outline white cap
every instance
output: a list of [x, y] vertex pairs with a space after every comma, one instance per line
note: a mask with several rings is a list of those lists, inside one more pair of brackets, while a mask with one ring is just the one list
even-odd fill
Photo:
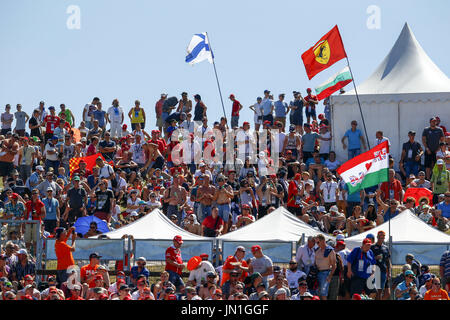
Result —
[[444, 163], [443, 159], [438, 159], [436, 162], [436, 164], [440, 165], [444, 165]]
[[334, 205], [330, 208], [330, 212], [337, 212], [335, 213], [339, 212], [338, 207], [335, 205]]
[[138, 213], [136, 211], [132, 211], [130, 214], [131, 218], [132, 217], [138, 216]]
[[26, 249], [21, 249], [16, 253], [19, 254], [23, 254], [27, 255], [28, 254]]
[[345, 239], [344, 235], [342, 234], [338, 234], [336, 237], [336, 241], [344, 241]]
[[44, 169], [41, 165], [37, 165], [39, 166], [36, 166], [36, 170], [42, 171], [46, 171]]

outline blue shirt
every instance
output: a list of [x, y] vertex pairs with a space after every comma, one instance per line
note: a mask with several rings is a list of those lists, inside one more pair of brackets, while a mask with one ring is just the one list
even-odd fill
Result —
[[271, 110], [273, 103], [273, 101], [269, 99], [263, 99], [261, 103], [261, 107], [263, 110], [263, 115], [266, 116], [270, 114], [271, 114]]
[[320, 136], [318, 133], [314, 132], [309, 132], [311, 133], [306, 133], [302, 136], [303, 150], [305, 152], [313, 152], [314, 150], [315, 143], [318, 138]]
[[286, 113], [288, 109], [288, 106], [286, 102], [282, 101], [277, 101], [274, 103], [275, 115], [277, 117], [286, 117]]
[[442, 216], [448, 219], [450, 219], [450, 203], [448, 204], [445, 203], [445, 201], [439, 202], [436, 206], [437, 209], [442, 211]]
[[57, 209], [59, 206], [59, 202], [55, 198], [49, 199], [50, 198], [45, 198], [41, 201], [44, 203], [46, 212], [45, 220], [56, 220], [57, 218], [57, 214], [56, 216], [57, 210]]
[[376, 264], [372, 250], [368, 249], [370, 250], [366, 253], [362, 253], [361, 247], [355, 247], [347, 257], [347, 262], [351, 263], [351, 269], [353, 274], [360, 278], [367, 279], [371, 276], [372, 272], [372, 266]]
[[139, 273], [138, 268], [138, 266], [133, 266], [130, 271], [133, 279], [136, 279], [139, 275], [143, 274], [148, 280], [148, 278], [150, 275], [149, 271], [148, 269], [144, 267]]
[[362, 137], [362, 132], [358, 129], [357, 128], [354, 132], [350, 129], [345, 133], [344, 137], [347, 137], [348, 139], [348, 150], [360, 149], [361, 148], [361, 144], [360, 137]]
[[102, 110], [95, 110], [93, 113], [94, 119], [99, 121], [99, 127], [104, 127], [105, 125], [105, 114], [106, 112]]
[[[403, 291], [407, 289], [408, 288], [412, 288], [406, 286], [406, 281], [404, 281], [397, 285], [396, 290]], [[397, 300], [408, 300], [406, 299], [410, 298], [409, 291], [408, 291], [404, 293], [403, 294], [400, 298], [397, 298]]]

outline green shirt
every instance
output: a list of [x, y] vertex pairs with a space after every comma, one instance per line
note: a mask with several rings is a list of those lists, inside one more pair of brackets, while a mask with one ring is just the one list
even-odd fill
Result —
[[[66, 108], [64, 112], [66, 117], [66, 121], [70, 124], [71, 128], [73, 124], [71, 113], [70, 110]], [[63, 113], [62, 110], [59, 114], [59, 116]]]

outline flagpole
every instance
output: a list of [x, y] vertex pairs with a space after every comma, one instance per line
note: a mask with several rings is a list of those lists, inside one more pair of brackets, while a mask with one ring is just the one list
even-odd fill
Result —
[[221, 102], [225, 119], [227, 119], [223, 100], [221, 90], [217, 73], [216, 69], [214, 56], [210, 40], [207, 32], [206, 31], [206, 36], [208, 40], [209, 47], [210, 47], [213, 64], [214, 70], [215, 75], [218, 88]]
[[364, 118], [362, 111], [362, 110], [355, 82], [355, 79], [352, 72], [347, 54], [346, 56], [347, 64], [349, 68], [350, 73], [352, 78], [356, 96], [362, 120], [366, 138], [367, 142], [367, 150], [370, 150], [370, 142], [368, 136]]

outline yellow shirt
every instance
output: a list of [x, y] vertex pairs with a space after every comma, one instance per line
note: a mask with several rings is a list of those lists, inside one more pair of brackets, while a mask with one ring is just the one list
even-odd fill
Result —
[[131, 112], [131, 123], [143, 123], [144, 121], [143, 113], [143, 109], [141, 107], [137, 112], [134, 107]]

